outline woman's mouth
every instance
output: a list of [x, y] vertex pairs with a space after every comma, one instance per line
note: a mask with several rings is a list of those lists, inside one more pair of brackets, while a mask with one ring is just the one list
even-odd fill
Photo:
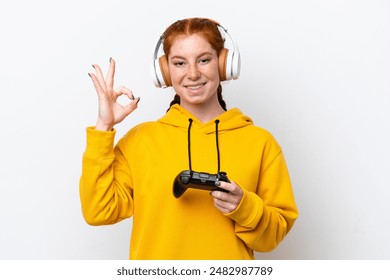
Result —
[[189, 85], [185, 86], [186, 88], [192, 91], [194, 91], [198, 90], [206, 84], [207, 83], [201, 83], [203, 84]]

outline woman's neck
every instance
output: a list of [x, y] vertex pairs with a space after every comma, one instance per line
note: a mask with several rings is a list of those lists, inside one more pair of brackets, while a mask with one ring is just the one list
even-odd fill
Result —
[[206, 123], [224, 113], [225, 111], [218, 102], [217, 103], [213, 103], [193, 104], [181, 104], [181, 106], [187, 110], [193, 115], [197, 118], [203, 123]]

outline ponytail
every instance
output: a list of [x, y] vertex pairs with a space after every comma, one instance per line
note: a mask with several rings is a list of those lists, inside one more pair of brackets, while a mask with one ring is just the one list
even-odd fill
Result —
[[219, 84], [217, 91], [218, 96], [218, 100], [222, 108], [226, 111], [227, 111], [226, 103], [223, 98], [222, 93], [222, 86]]
[[174, 98], [170, 103], [170, 105], [167, 111], [168, 112], [171, 107], [175, 104], [180, 104], [180, 96], [177, 94], [175, 94]]

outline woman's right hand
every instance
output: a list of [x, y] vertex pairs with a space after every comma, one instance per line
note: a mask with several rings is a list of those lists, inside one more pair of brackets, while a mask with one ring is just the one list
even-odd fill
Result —
[[[95, 129], [109, 131], [113, 129], [114, 125], [119, 123], [133, 111], [136, 109], [140, 98], [134, 98], [132, 91], [123, 86], [114, 91], [113, 87], [114, 83], [115, 65], [115, 61], [110, 58], [110, 66], [105, 80], [101, 69], [97, 64], [93, 64], [96, 73], [88, 73], [92, 80], [98, 96], [99, 111], [98, 118]], [[117, 100], [120, 95], [126, 95], [131, 101], [126, 105], [121, 105]]]

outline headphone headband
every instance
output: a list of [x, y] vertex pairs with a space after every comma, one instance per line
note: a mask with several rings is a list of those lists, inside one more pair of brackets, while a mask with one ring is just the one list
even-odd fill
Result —
[[[224, 39], [229, 38], [233, 46], [233, 50], [229, 50], [226, 48], [222, 49], [218, 59], [219, 61], [219, 66], [220, 80], [223, 81], [227, 80], [238, 79], [240, 73], [241, 63], [240, 54], [237, 46], [231, 35], [226, 28], [225, 28], [217, 22], [213, 20], [209, 20], [216, 24], [221, 35]], [[168, 67], [168, 63], [166, 55], [164, 53], [162, 56], [158, 57], [160, 51], [163, 43], [163, 38], [164, 37], [160, 36], [153, 53], [152, 75], [155, 86], [163, 88], [171, 86], [171, 80]]]

